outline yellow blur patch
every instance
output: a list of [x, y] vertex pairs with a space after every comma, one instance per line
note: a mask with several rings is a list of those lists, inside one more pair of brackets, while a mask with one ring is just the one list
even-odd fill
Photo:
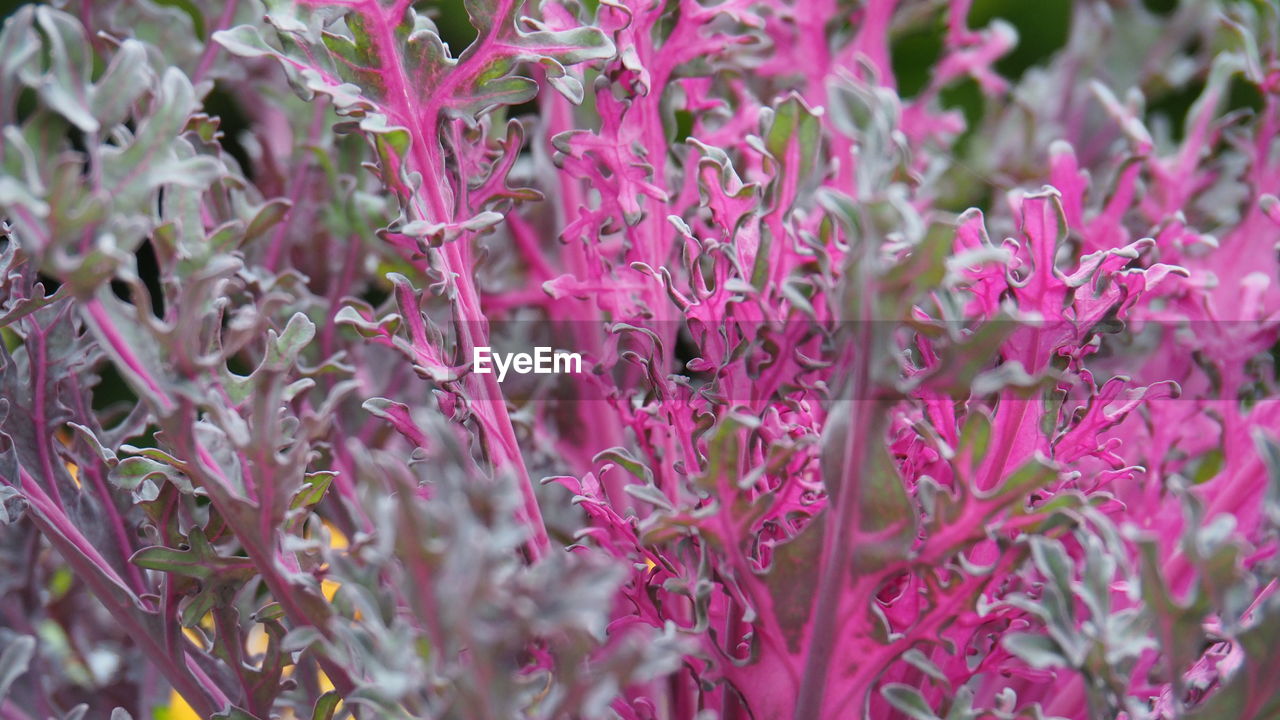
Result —
[[157, 720], [203, 720], [177, 691], [171, 691], [168, 707], [159, 709], [156, 714]]
[[332, 580], [326, 579], [321, 581], [321, 587], [322, 593], [326, 600], [332, 603], [337, 592], [340, 588], [341, 584]]
[[327, 520], [322, 522], [330, 535], [330, 548], [340, 550], [349, 548], [349, 540], [346, 535], [333, 525]]
[[255, 624], [249, 631], [245, 643], [247, 652], [252, 656], [264, 656], [269, 646], [269, 637], [262, 624]]
[[[327, 601], [332, 603], [338, 591], [341, 587], [341, 583], [327, 579], [321, 580], [321, 588], [322, 594]], [[353, 619], [358, 620], [362, 617], [360, 611], [356, 610], [353, 614]]]
[[[65, 446], [70, 447], [74, 439], [73, 434], [64, 428], [57, 431], [56, 434], [57, 439]], [[83, 486], [78, 476], [78, 468], [74, 463], [68, 462], [64, 464], [78, 490]]]
[[204, 638], [196, 631], [192, 628], [183, 628], [183, 633], [193, 644], [202, 649], [205, 648]]

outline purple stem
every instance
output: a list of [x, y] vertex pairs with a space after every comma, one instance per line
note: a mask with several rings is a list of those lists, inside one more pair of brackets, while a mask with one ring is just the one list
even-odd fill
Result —
[[151, 396], [155, 398], [165, 413], [173, 409], [173, 403], [129, 346], [99, 300], [93, 297], [82, 305], [88, 314], [94, 327], [98, 329], [110, 350], [114, 351], [120, 361], [146, 388]]
[[[126, 564], [125, 570], [129, 577], [134, 591], [140, 595], [145, 592], [145, 582], [141, 569], [127, 560], [133, 555], [134, 550], [128, 531], [111, 492], [99, 467], [89, 463], [83, 463], [78, 470], [90, 479], [103, 507], [121, 556]], [[79, 390], [79, 384], [74, 375], [70, 378], [75, 387], [75, 398], [77, 409], [83, 418], [89, 418], [90, 414], [84, 403], [83, 397]]]
[[[261, 538], [256, 530], [240, 521], [240, 515], [232, 505], [234, 499], [228, 490], [228, 483], [216, 461], [199, 440], [190, 436], [179, 437], [175, 432], [174, 441], [187, 440], [184, 448], [198, 460], [188, 464], [188, 470], [197, 474], [211, 501], [240, 541], [261, 577], [292, 623], [314, 627], [326, 638], [331, 639], [331, 633], [324, 623], [312, 621], [292, 591], [297, 589], [281, 576], [272, 560], [276, 556], [273, 538]], [[174, 408], [173, 401], [128, 346], [98, 298], [92, 298], [84, 304], [90, 323], [104, 341], [109, 353], [113, 353], [122, 365], [130, 370], [135, 379], [151, 392], [143, 396], [156, 403], [166, 412]], [[318, 660], [340, 694], [348, 695], [355, 687], [345, 669], [323, 656], [317, 656]]]
[[[869, 313], [874, 286], [864, 281], [860, 286], [868, 289], [865, 302], [861, 303], [860, 321], [857, 325], [860, 337], [850, 345], [852, 398], [868, 398], [848, 401], [852, 415], [843, 442], [843, 458], [838, 470], [842, 475], [834, 503], [828, 503], [823, 549], [819, 559], [820, 570], [811, 637], [794, 716], [798, 720], [821, 717], [828, 669], [838, 633], [841, 601], [852, 558], [853, 540], [857, 532], [857, 521], [862, 502], [861, 471], [866, 463], [868, 443], [880, 441], [872, 418], [878, 404], [872, 397], [870, 354], [874, 348]], [[840, 408], [837, 402], [832, 414]]]
[[[287, 244], [287, 233], [295, 216], [297, 205], [308, 185], [307, 174], [311, 166], [310, 156], [304, 152], [295, 160], [289, 179], [289, 192], [288, 199], [291, 205], [285, 216], [273, 232], [264, 262], [265, 266], [273, 272], [277, 270]], [[312, 122], [309, 128], [306, 146], [312, 146], [316, 144], [325, 125], [326, 111], [324, 103], [318, 97], [314, 107]]]
[[[469, 56], [448, 75], [425, 103], [418, 102], [418, 96], [393, 51], [396, 41], [387, 16], [375, 0], [367, 0], [359, 4], [362, 13], [369, 17], [383, 66], [391, 70], [383, 74], [387, 95], [399, 107], [392, 112], [393, 120], [411, 130], [411, 158], [425, 178], [444, 177], [436, 126], [440, 115], [442, 99], [451, 97], [456, 86], [472, 77], [496, 54], [504, 54], [500, 48], [493, 48], [502, 23], [495, 23], [484, 36], [477, 40]], [[492, 461], [497, 469], [510, 469], [516, 474], [523, 499], [521, 518], [532, 534], [527, 550], [534, 561], [546, 553], [549, 542], [532, 482], [518, 445], [503, 394], [493, 373], [481, 376], [471, 375], [467, 381], [474, 391], [474, 407], [477, 415], [492, 432]], [[488, 345], [488, 328], [476, 289], [464, 240], [460, 239], [440, 248], [446, 276], [451, 272], [456, 278], [456, 296], [454, 300], [463, 350], [468, 353], [472, 347]], [[455, 220], [452, 204], [446, 197], [440, 183], [424, 182], [422, 195], [415, 196], [413, 210], [417, 217], [446, 223]], [[502, 0], [493, 11], [494, 17], [504, 17], [511, 9], [514, 0]]]
[[[196, 68], [191, 77], [192, 85], [198, 83], [208, 72], [212, 67], [213, 62], [221, 48], [219, 44], [211, 40], [212, 32], [210, 32], [210, 39], [206, 41], [205, 46]], [[238, 5], [238, 0], [227, 0], [222, 13], [219, 17], [213, 32], [225, 29], [229, 26], [233, 19]]]
[[[37, 324], [34, 315], [27, 321], [37, 331], [31, 333], [26, 341], [30, 355], [30, 377], [33, 391], [32, 412], [32, 422], [37, 432], [43, 434], [46, 429], [47, 419], [45, 414], [46, 396], [46, 372], [47, 353], [44, 329]], [[42, 474], [48, 479], [53, 501], [58, 508], [64, 508], [64, 503], [57, 485], [49, 444], [52, 438], [41, 438], [36, 443]]]
[[202, 715], [207, 716], [220, 709], [211, 699], [221, 692], [202, 684], [180, 669], [166, 649], [159, 644], [152, 630], [139, 621], [137, 614], [141, 609], [139, 600], [71, 521], [58, 509], [24, 468], [20, 468], [21, 490], [35, 512], [31, 516], [36, 526], [77, 574], [141, 648], [162, 671], [176, 690]]

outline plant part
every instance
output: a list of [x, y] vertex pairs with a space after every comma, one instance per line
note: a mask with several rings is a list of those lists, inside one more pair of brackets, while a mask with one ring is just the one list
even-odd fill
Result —
[[[797, 718], [1272, 718], [1280, 714], [1280, 669], [1270, 651], [1280, 633], [1280, 398], [1273, 358], [1280, 327], [1280, 8], [1273, 0], [1045, 3], [1042, 18], [1006, 3], [797, 0], [245, 0], [241, 2], [68, 1], [17, 7], [0, 35], [0, 718], [229, 718]], [[566, 356], [582, 372], [485, 372], [474, 360]]]

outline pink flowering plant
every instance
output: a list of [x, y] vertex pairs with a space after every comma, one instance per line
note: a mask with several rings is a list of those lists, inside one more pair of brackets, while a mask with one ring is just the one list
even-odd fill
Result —
[[[1275, 1], [606, 0], [64, 0], [12, 9], [0, 35], [0, 720], [178, 718], [621, 718], [627, 720], [1109, 718], [1280, 718], [1280, 399], [1275, 362], [1280, 320], [1280, 7]], [[566, 363], [541, 372], [543, 350]]]

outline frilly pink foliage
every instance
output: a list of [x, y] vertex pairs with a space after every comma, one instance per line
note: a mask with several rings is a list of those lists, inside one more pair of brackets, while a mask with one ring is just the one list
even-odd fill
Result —
[[[977, 21], [1000, 3], [801, 0], [463, 0], [475, 40], [453, 49], [436, 4], [399, 0], [267, 0], [220, 14], [206, 50], [138, 83], [148, 110], [115, 111], [85, 69], [70, 93], [52, 29], [55, 20], [117, 59], [146, 56], [86, 2], [82, 15], [25, 12], [49, 27], [0, 38], [0, 91], [11, 81], [91, 151], [48, 145], [15, 97], [1, 96], [0, 217], [4, 218], [4, 389], [0, 402], [3, 520], [20, 499], [36, 530], [132, 633], [159, 627], [167, 644], [143, 645], [145, 659], [200, 712], [238, 719], [291, 716], [692, 719], [1280, 718], [1280, 405], [1274, 361], [1280, 326], [1280, 10], [1274, 2], [1071, 2], [1065, 42], [1023, 62], [1022, 15]], [[83, 368], [113, 367], [140, 406], [117, 434], [44, 397], [65, 366], [42, 359], [63, 331], [87, 348]], [[500, 379], [473, 366], [474, 348], [540, 343], [581, 353], [586, 370], [574, 377]], [[242, 176], [201, 103], [229, 88], [246, 94], [256, 175]], [[69, 463], [101, 488], [115, 546], [105, 557], [77, 526], [58, 492], [84, 494], [59, 468]], [[131, 253], [145, 240], [157, 247], [159, 315], [117, 241]], [[113, 165], [121, 155], [168, 158], [169, 174]], [[331, 680], [332, 693], [305, 678], [274, 694], [286, 666]], [[80, 184], [94, 197], [68, 209], [51, 192]], [[218, 623], [205, 646], [185, 645], [182, 628]], [[131, 192], [110, 205], [99, 162]], [[259, 655], [243, 656], [248, 628], [271, 637]], [[35, 157], [69, 163], [42, 175]]]
[[[616, 623], [673, 621], [703, 639], [703, 652], [670, 691], [676, 716], [691, 716], [694, 706], [759, 717], [888, 716], [891, 707], [912, 717], [1178, 715], [1229, 681], [1237, 664], [1179, 654], [1199, 628], [1184, 618], [1206, 609], [1222, 571], [1256, 597], [1273, 547], [1261, 509], [1265, 473], [1253, 437], [1273, 433], [1270, 399], [1242, 406], [1235, 400], [1258, 375], [1247, 368], [1274, 343], [1275, 211], [1277, 97], [1261, 67], [1276, 62], [1275, 47], [1236, 73], [1268, 91], [1253, 123], [1218, 119], [1230, 61], [1219, 56], [1180, 143], [1158, 142], [1135, 110], [1094, 84], [1102, 123], [1060, 122], [1060, 138], [1033, 151], [1043, 165], [1005, 193], [996, 231], [976, 209], [959, 215], [950, 244], [925, 227], [946, 217], [934, 184], [965, 121], [939, 104], [939, 91], [965, 76], [996, 104], [1009, 99], [1010, 83], [991, 66], [1016, 43], [1009, 25], [969, 29], [966, 3], [952, 4], [944, 48], [926, 87], [911, 99], [897, 98], [888, 52], [893, 3], [871, 3], [853, 14], [844, 43], [824, 40], [831, 4], [799, 9], [730, 2], [709, 9], [691, 3], [663, 29], [668, 45], [654, 53], [656, 9], [601, 7], [601, 23], [617, 25], [619, 55], [595, 93], [601, 128], [559, 136], [557, 166], [601, 193], [566, 224], [562, 240], [585, 244], [594, 268], [617, 284], [594, 292], [591, 275], [559, 276], [552, 285], [650, 332], [648, 402], [622, 416], [642, 451], [625, 465], [653, 487], [632, 518], [606, 480], [625, 470], [606, 452], [576, 480], [562, 478], [591, 518], [586, 545], [636, 563]], [[663, 153], [655, 88], [692, 58], [746, 72], [681, 79], [671, 90], [692, 116], [687, 150]], [[696, 390], [663, 379], [673, 320], [682, 316], [699, 351], [686, 367], [715, 378]], [[1210, 550], [1188, 551], [1199, 526], [1223, 513], [1238, 520], [1230, 537], [1244, 553], [1231, 568], [1205, 566]], [[1190, 209], [1192, 199], [1217, 187], [1239, 199], [1240, 217], [1224, 225]], [[880, 344], [900, 351], [897, 381], [856, 357]], [[1084, 168], [1072, 146], [1095, 148], [1109, 135], [1115, 153]], [[825, 356], [815, 326], [852, 341], [854, 349]], [[633, 704], [662, 694], [650, 688], [613, 707], [626, 717], [648, 717]], [[779, 83], [768, 109], [746, 76]], [[921, 329], [905, 341], [871, 326], [896, 322]], [[1242, 158], [1245, 177], [1225, 177], [1217, 158]], [[861, 498], [834, 506], [827, 492], [856, 486]], [[1257, 621], [1236, 617], [1234, 634], [1241, 639]], [[715, 31], [697, 27], [709, 14], [721, 17]], [[896, 293], [914, 306], [867, 298]], [[773, 357], [741, 356], [741, 342]], [[1221, 237], [1194, 230], [1195, 215]], [[761, 31], [769, 52], [750, 52]]]

